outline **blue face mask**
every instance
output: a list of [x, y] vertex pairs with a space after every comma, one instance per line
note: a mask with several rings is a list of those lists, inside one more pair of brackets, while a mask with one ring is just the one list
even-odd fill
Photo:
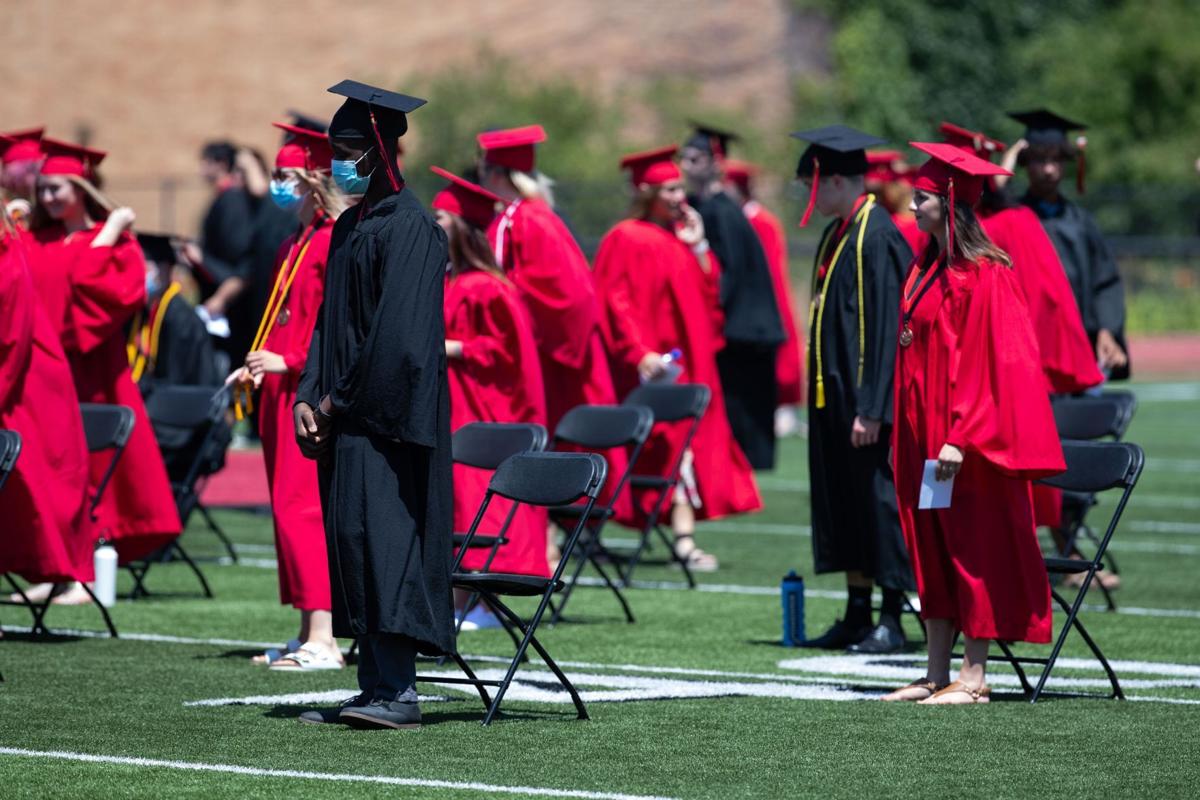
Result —
[[370, 148], [358, 159], [353, 161], [347, 160], [333, 160], [331, 166], [331, 173], [334, 181], [340, 190], [349, 195], [361, 195], [366, 193], [370, 183], [371, 175], [363, 176], [358, 175], [357, 168], [358, 163], [370, 153]]
[[303, 196], [297, 193], [298, 183], [295, 178], [284, 180], [271, 179], [270, 184], [270, 195], [275, 204], [284, 211], [295, 211], [303, 201]]
[[162, 283], [157, 269], [147, 270], [145, 277], [145, 289], [148, 297], [156, 296], [162, 288]]

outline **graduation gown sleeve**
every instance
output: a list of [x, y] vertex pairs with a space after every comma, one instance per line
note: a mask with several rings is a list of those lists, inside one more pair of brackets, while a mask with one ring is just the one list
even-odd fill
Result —
[[1092, 279], [1095, 314], [1100, 329], [1105, 329], [1118, 336], [1124, 336], [1125, 312], [1124, 289], [1115, 260], [1107, 243], [1090, 214], [1081, 214], [1093, 271]]
[[655, 349], [657, 343], [651, 332], [643, 330], [638, 318], [637, 308], [639, 289], [653, 281], [653, 272], [648, 273], [639, 267], [647, 250], [618, 227], [603, 238], [595, 258], [593, 272], [606, 314], [606, 344], [610, 358], [614, 363], [614, 371], [618, 373], [636, 367], [644, 356]]
[[197, 315], [193, 307], [184, 299], [176, 296], [161, 313], [165, 314], [161, 331], [159, 348], [155, 362], [154, 379], [165, 384], [204, 386], [219, 386], [223, 379], [217, 372], [211, 339], [204, 324]]
[[893, 378], [899, 314], [898, 305], [895, 301], [900, 295], [906, 269], [911, 261], [911, 252], [901, 234], [893, 229], [872, 234], [864, 241], [862, 285], [865, 350], [861, 383], [856, 392], [856, 414], [865, 419], [892, 422]]
[[125, 232], [112, 247], [94, 247], [89, 244], [78, 250], [79, 257], [71, 272], [72, 298], [70, 314], [73, 350], [80, 353], [89, 353], [115, 336], [120, 336], [121, 329], [145, 302], [145, 264], [143, 255], [134, 238]]
[[971, 290], [960, 297], [962, 320], [959, 349], [951, 366], [949, 444], [984, 458], [988, 463], [1010, 477], [1037, 479], [1062, 472], [1066, 466], [1041, 372], [1039, 355], [1029, 315], [1011, 269], [989, 262], [977, 266], [978, 276]]
[[444, 327], [442, 301], [447, 242], [443, 229], [414, 210], [397, 213], [394, 223], [381, 230], [367, 246], [374, 246], [375, 269], [366, 279], [376, 284], [377, 292], [367, 292], [379, 298], [356, 354], [328, 392], [335, 411], [359, 423], [366, 431], [387, 439], [428, 447], [436, 447], [441, 358], [444, 348]]

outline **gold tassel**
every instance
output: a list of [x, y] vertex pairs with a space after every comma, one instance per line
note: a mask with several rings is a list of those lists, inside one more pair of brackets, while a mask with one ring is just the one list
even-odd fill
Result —
[[826, 404], [823, 380], [818, 376], [815, 387], [816, 393], [816, 397], [815, 402], [816, 408], [820, 409], [824, 408]]

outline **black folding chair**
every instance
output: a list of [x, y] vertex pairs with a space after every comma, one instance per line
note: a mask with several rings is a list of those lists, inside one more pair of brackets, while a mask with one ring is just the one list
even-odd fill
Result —
[[18, 432], [4, 429], [0, 429], [0, 491], [2, 491], [8, 477], [14, 468], [21, 451], [22, 439]]
[[655, 426], [666, 426], [687, 422], [686, 433], [678, 451], [671, 454], [666, 476], [658, 475], [633, 474], [630, 478], [631, 490], [635, 497], [642, 495], [652, 498], [651, 509], [641, 530], [636, 548], [628, 555], [621, 578], [624, 587], [630, 586], [633, 572], [651, 543], [651, 536], [657, 535], [669, 554], [669, 561], [676, 563], [681, 567], [690, 589], [697, 585], [686, 559], [679, 558], [675, 549], [673, 535], [663, 527], [663, 516], [670, 507], [680, 479], [685, 457], [711, 399], [711, 390], [702, 384], [666, 384], [648, 383], [637, 388], [625, 399], [624, 404], [647, 407], [652, 411]]
[[[508, 458], [519, 453], [544, 451], [548, 440], [548, 432], [539, 424], [475, 422], [462, 426], [452, 435], [452, 456], [455, 463], [494, 472]], [[480, 572], [488, 572], [500, 547], [508, 542], [506, 536], [519, 504], [513, 501], [500, 528], [489, 534], [477, 533], [473, 536], [458, 532], [454, 533], [454, 546], [460, 550], [454, 562], [457, 568], [466, 549], [489, 549], [486, 559]], [[456, 633], [460, 630], [466, 615], [478, 602], [478, 593], [471, 594], [456, 625]], [[515, 644], [520, 642], [514, 629], [501, 619]]]
[[[614, 485], [608, 502], [603, 504], [564, 504], [550, 509], [550, 519], [565, 533], [572, 531], [579, 520], [583, 521], [587, 534], [576, 557], [577, 563], [552, 615], [551, 625], [561, 621], [565, 607], [579, 582], [584, 567], [590, 563], [620, 603], [627, 621], [632, 624], [635, 619], [628, 602], [621, 589], [609, 574], [605, 564], [616, 559], [602, 544], [601, 533], [606, 523], [614, 514], [614, 505], [627, 489], [638, 459], [654, 423], [652, 411], [644, 406], [629, 405], [615, 406], [586, 405], [576, 407], [563, 416], [554, 433], [555, 450], [565, 445], [601, 452], [619, 448], [628, 449], [628, 465]], [[568, 556], [564, 553], [561, 560], [565, 562]]]
[[[1108, 439], [1120, 442], [1129, 428], [1137, 407], [1136, 395], [1126, 390], [1113, 390], [1097, 395], [1065, 396], [1054, 398], [1052, 406], [1060, 438], [1066, 440], [1090, 441]], [[1077, 540], [1081, 535], [1095, 546], [1099, 541], [1095, 532], [1086, 522], [1087, 513], [1097, 504], [1095, 493], [1063, 491], [1063, 515], [1061, 529], [1064, 541], [1059, 554], [1065, 558], [1077, 550]], [[1115, 610], [1116, 606], [1110, 591], [1101, 584], [1100, 589], [1110, 610]], [[1120, 574], [1119, 565], [1112, 554], [1107, 556], [1107, 568], [1114, 574]]]
[[[1063, 474], [1044, 479], [1042, 483], [1069, 491], [1096, 493], [1109, 490], [1120, 490], [1121, 494], [1106, 529], [1092, 558], [1088, 560], [1066, 557], [1052, 557], [1044, 560], [1050, 576], [1080, 573], [1087, 573], [1072, 602], [1068, 602], [1055, 586], [1051, 588], [1052, 598], [1067, 615], [1048, 658], [1016, 657], [1006, 642], [998, 642], [1005, 660], [1012, 665], [1026, 693], [1034, 703], [1043, 695], [1054, 694], [1069, 696], [1098, 696], [1093, 694], [1063, 693], [1047, 693], [1044, 688], [1069, 632], [1074, 628], [1103, 667], [1111, 683], [1111, 699], [1124, 699], [1124, 694], [1112, 667], [1079, 618], [1087, 592], [1097, 573], [1104, 565], [1104, 557], [1144, 466], [1144, 453], [1139, 446], [1127, 443], [1065, 441], [1063, 447], [1068, 469]], [[1043, 667], [1036, 686], [1032, 687], [1021, 664], [1037, 664]]]
[[225, 416], [230, 400], [228, 388], [217, 387], [157, 385], [146, 399], [146, 410], [165, 458], [168, 448], [174, 449], [174, 456], [168, 464], [168, 471], [180, 519], [185, 528], [192, 513], [199, 512], [211, 532], [218, 538], [232, 561], [237, 564], [238, 555], [233, 544], [200, 500], [200, 495], [207, 480], [224, 463], [224, 454], [228, 441]]
[[[593, 453], [542, 453], [516, 454], [501, 464], [495, 473], [456, 560], [452, 581], [455, 588], [477, 593], [500, 615], [521, 632], [522, 636], [502, 681], [479, 679], [459, 653], [452, 656], [467, 677], [418, 676], [417, 681], [475, 686], [487, 708], [482, 725], [489, 725], [498, 713], [502, 701], [529, 647], [533, 647], [573, 700], [579, 719], [588, 719], [588, 714], [579, 694], [536, 636], [536, 631], [550, 605], [552, 596], [564, 588], [562, 577], [569, 557], [579, 541], [607, 474], [607, 466], [603, 457]], [[563, 546], [563, 558], [550, 578], [506, 573], [466, 573], [456, 570], [463, 554], [468, 550], [490, 504], [496, 496], [521, 504], [551, 508], [583, 500], [582, 512]], [[540, 597], [538, 606], [527, 622], [502, 601], [500, 597]], [[495, 698], [489, 698], [488, 686], [497, 687]]]

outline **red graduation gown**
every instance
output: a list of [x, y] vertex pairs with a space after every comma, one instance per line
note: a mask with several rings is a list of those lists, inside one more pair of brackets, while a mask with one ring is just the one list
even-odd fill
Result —
[[[910, 551], [924, 618], [951, 618], [968, 637], [1048, 643], [1052, 630], [1049, 585], [1036, 535], [1029, 480], [1061, 472], [1065, 466], [1041, 372], [1035, 336], [1014, 271], [990, 262], [973, 263], [963, 260], [940, 272], [912, 315], [913, 344], [897, 349], [893, 443], [897, 497], [905, 540]], [[954, 483], [951, 507], [937, 510], [917, 510], [924, 460], [935, 459], [946, 442], [960, 448], [966, 456]], [[908, 298], [919, 272], [913, 269], [904, 295]]]
[[22, 451], [0, 495], [0, 518], [4, 533], [0, 538], [0, 573], [13, 572], [32, 582], [92, 581], [94, 539], [88, 514], [88, 461], [86, 444], [69, 366], [57, 334], [38, 301], [30, 275], [25, 242], [0, 228], [0, 428], [17, 431], [22, 437]]
[[[545, 394], [537, 346], [527, 311], [521, 303], [514, 286], [483, 271], [469, 271], [447, 280], [444, 298], [446, 338], [463, 342], [463, 358], [448, 360], [452, 431], [472, 422], [512, 422], [546, 424]], [[546, 554], [547, 512], [543, 509], [521, 507], [508, 528], [508, 542], [499, 548], [489, 570], [543, 576], [550, 575]], [[467, 532], [483, 499], [492, 473], [456, 463], [454, 469], [454, 530]], [[494, 534], [502, 525], [512, 504], [502, 498], [494, 498], [478, 531], [482, 534]], [[489, 550], [475, 547], [467, 552], [461, 565], [468, 570], [483, 569]]]
[[[1037, 339], [1044, 374], [1051, 394], [1072, 394], [1100, 384], [1103, 380], [1065, 271], [1052, 243], [1034, 212], [1025, 205], [1002, 209], [980, 218], [981, 223], [991, 239], [1010, 256], [1017, 279], [1027, 303]], [[1062, 492], [1052, 487], [1037, 485], [1034, 489], [1035, 518], [1038, 524], [1056, 527], [1062, 523]]]
[[[283, 356], [288, 372], [264, 375], [260, 397], [259, 424], [273, 513], [281, 603], [303, 610], [331, 610], [329, 567], [316, 464], [302, 455], [296, 442], [293, 412], [300, 375], [305, 364], [324, 291], [324, 279], [333, 223], [326, 217], [313, 235], [274, 325], [261, 348]], [[275, 268], [276, 278], [290, 252], [292, 259], [298, 258], [308, 232], [307, 228], [299, 234], [286, 238], [278, 253]]]
[[754, 200], [743, 205], [743, 210], [762, 245], [771, 273], [777, 305], [786, 338], [777, 351], [776, 364], [777, 401], [778, 405], [798, 405], [803, 396], [803, 376], [801, 363], [802, 347], [797, 327], [788, 269], [788, 257], [786, 239], [783, 226], [777, 216]]
[[[180, 534], [181, 527], [165, 466], [140, 394], [131, 377], [123, 328], [145, 302], [145, 262], [134, 237], [124, 233], [115, 246], [94, 248], [90, 244], [101, 229], [99, 225], [69, 236], [61, 226], [53, 226], [33, 232], [35, 245], [31, 253], [35, 288], [59, 336], [71, 367], [78, 401], [83, 402], [124, 405], [133, 409], [136, 419], [132, 435], [97, 509], [96, 536], [113, 542], [123, 563], [145, 557]], [[111, 462], [111, 453], [103, 452], [90, 455], [90, 473], [93, 489]]]
[[[566, 225], [543, 200], [516, 200], [489, 226], [488, 235], [499, 262], [513, 283], [533, 323], [533, 331], [539, 352], [546, 395], [547, 426], [551, 433], [566, 412], [582, 404], [603, 405], [617, 403], [601, 331], [601, 306], [597, 298], [587, 260]], [[600, 501], [609, 503], [614, 485], [626, 468], [627, 458], [623, 449], [605, 453], [610, 473]], [[624, 496], [615, 511], [626, 516], [631, 508]]]
[[[716, 364], [716, 353], [722, 344], [712, 324], [716, 300], [716, 269], [706, 274], [689, 248], [672, 232], [645, 220], [626, 220], [617, 224], [602, 240], [595, 261], [595, 279], [605, 302], [616, 383], [624, 395], [638, 385], [637, 364], [647, 352], [667, 352], [677, 347], [682, 353], [680, 382], [704, 384], [710, 388], [713, 397], [693, 441], [694, 469], [701, 502], [696, 517], [708, 520], [761, 509], [762, 504], [749, 462], [731, 432], [724, 404], [724, 396]], [[638, 464], [638, 473], [666, 475], [686, 433], [688, 422], [656, 427]], [[640, 526], [653, 505], [654, 496], [638, 496], [634, 524]], [[709, 253], [710, 265], [716, 261]]]

